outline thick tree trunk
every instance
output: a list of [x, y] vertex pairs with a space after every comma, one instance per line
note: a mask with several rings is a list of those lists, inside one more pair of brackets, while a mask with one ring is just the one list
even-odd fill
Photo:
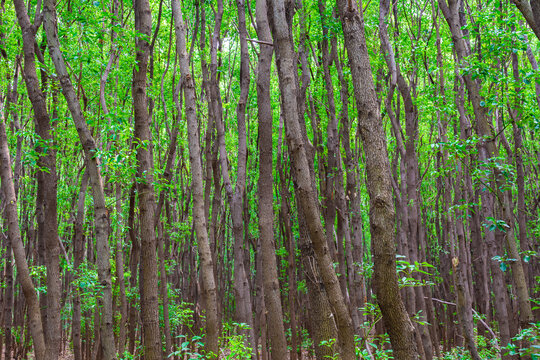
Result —
[[51, 121], [47, 110], [45, 96], [41, 90], [37, 76], [35, 61], [35, 53], [34, 46], [36, 29], [31, 25], [24, 4], [17, 0], [15, 3], [19, 24], [24, 34], [23, 39], [24, 61], [25, 59], [24, 71], [26, 86], [33, 109], [37, 135], [42, 139], [37, 145], [37, 150], [40, 154], [38, 163], [40, 168], [37, 175], [38, 191], [41, 195], [37, 201], [38, 229], [39, 242], [44, 243], [47, 272], [47, 283], [46, 306], [47, 319], [45, 336], [47, 348], [47, 358], [53, 360], [58, 358], [61, 344], [60, 304], [61, 290], [61, 281], [59, 256], [60, 252], [57, 219], [57, 186], [56, 163], [56, 152], [53, 139], [51, 135]]
[[393, 348], [395, 357], [399, 359], [417, 359], [418, 355], [414, 341], [414, 329], [403, 304], [398, 287], [396, 268], [396, 255], [394, 243], [394, 215], [390, 179], [390, 168], [386, 145], [386, 137], [382, 124], [372, 78], [364, 31], [363, 15], [351, 1], [339, 0], [338, 5], [350, 65], [359, 120], [359, 132], [363, 142], [366, 159], [367, 187], [370, 200], [370, 216], [374, 269], [374, 283], [378, 301], [383, 317], [384, 324], [388, 330]]
[[135, 140], [137, 151], [137, 160], [138, 164], [137, 173], [137, 188], [139, 196], [140, 224], [141, 230], [140, 275], [139, 284], [141, 295], [141, 312], [143, 331], [144, 357], [149, 360], [157, 360], [163, 357], [159, 324], [158, 284], [157, 241], [155, 230], [155, 216], [156, 204], [153, 184], [154, 180], [153, 174], [152, 141], [150, 130], [150, 116], [147, 108], [148, 102], [146, 91], [148, 60], [150, 49], [148, 39], [151, 33], [152, 25], [151, 11], [148, 0], [136, 0], [135, 5], [135, 29], [146, 37], [136, 38], [136, 46], [137, 50], [136, 57], [137, 63], [133, 71], [133, 79], [132, 90], [135, 125]]

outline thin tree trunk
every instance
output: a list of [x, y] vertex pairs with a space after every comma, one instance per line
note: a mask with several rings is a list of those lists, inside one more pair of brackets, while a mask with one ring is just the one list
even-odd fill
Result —
[[11, 162], [8, 145], [4, 119], [0, 117], [0, 176], [1, 182], [5, 196], [5, 217], [7, 222], [8, 234], [8, 240], [11, 244], [13, 251], [17, 272], [17, 277], [21, 285], [28, 308], [28, 316], [29, 320], [28, 327], [33, 340], [35, 356], [36, 360], [45, 360], [47, 355], [38, 297], [31, 277], [22, 240], [18, 221], [17, 202], [11, 168]]
[[[270, 96], [270, 80], [273, 49], [271, 45], [261, 44], [257, 69], [257, 95], [259, 127], [259, 228], [262, 257], [262, 262], [264, 297], [264, 303], [267, 310], [267, 326], [271, 347], [271, 360], [278, 360], [288, 358], [288, 352], [283, 320], [283, 312], [280, 293], [275, 252], [276, 250], [274, 233], [273, 188], [273, 177], [268, 175], [273, 172], [272, 138], [273, 120]], [[271, 42], [271, 35], [267, 17], [266, 0], [257, 0], [256, 7], [256, 15], [258, 35], [259, 40], [266, 42]], [[289, 292], [297, 290], [289, 288]]]
[[200, 154], [200, 145], [197, 119], [194, 80], [189, 71], [189, 61], [186, 49], [186, 28], [183, 19], [179, 1], [172, 0], [172, 7], [175, 23], [176, 43], [179, 56], [179, 64], [185, 99], [185, 110], [188, 126], [189, 155], [192, 172], [193, 216], [201, 265], [202, 291], [206, 314], [206, 353], [211, 358], [219, 356], [218, 338], [221, 330], [221, 326], [217, 312], [216, 286], [211, 252], [209, 244], [204, 207], [203, 175]]
[[[73, 235], [73, 256], [74, 260], [73, 265], [75, 275], [73, 280], [76, 281], [80, 276], [80, 267], [84, 260], [84, 234], [83, 229], [85, 213], [85, 205], [86, 190], [88, 182], [88, 172], [85, 170], [81, 180], [80, 190], [78, 196], [77, 207], [74, 224]], [[73, 305], [72, 328], [72, 333], [74, 360], [83, 360], [83, 355], [81, 333], [81, 301], [79, 287], [76, 287], [73, 292]]]
[[108, 241], [109, 229], [108, 218], [102, 180], [99, 168], [99, 160], [96, 155], [97, 149], [96, 143], [89, 130], [84, 116], [81, 109], [79, 100], [67, 71], [65, 63], [60, 47], [57, 30], [57, 20], [55, 4], [55, 0], [44, 0], [44, 25], [47, 36], [47, 41], [50, 55], [54, 64], [61, 87], [77, 131], [85, 154], [94, 201], [94, 205], [97, 257], [98, 277], [103, 290], [101, 299], [103, 303], [101, 334], [104, 360], [111, 360], [116, 358], [116, 350], [114, 341], [113, 322], [113, 303], [109, 245]]

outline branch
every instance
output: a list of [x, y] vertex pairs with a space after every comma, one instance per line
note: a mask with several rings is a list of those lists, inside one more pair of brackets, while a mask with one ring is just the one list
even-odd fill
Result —
[[[500, 351], [500, 347], [499, 347], [496, 335], [494, 332], [488, 325], [480, 316], [480, 314], [473, 309], [471, 309], [472, 311], [476, 316], [478, 320], [490, 333], [495, 341], [495, 345], [494, 345], [497, 350]], [[450, 305], [457, 306], [455, 303], [449, 302], [435, 298], [431, 298], [432, 301], [434, 301], [445, 304]], [[428, 299], [430, 298], [426, 297], [424, 298]]]

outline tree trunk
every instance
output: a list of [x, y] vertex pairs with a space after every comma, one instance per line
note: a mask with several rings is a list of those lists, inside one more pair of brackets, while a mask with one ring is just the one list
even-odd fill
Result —
[[[31, 277], [22, 240], [18, 221], [17, 206], [17, 202], [11, 168], [11, 163], [4, 120], [1, 116], [0, 118], [0, 176], [1, 182], [5, 196], [5, 217], [7, 222], [8, 234], [8, 240], [11, 244], [13, 251], [18, 276], [17, 277], [21, 285], [28, 308], [28, 312], [29, 322], [28, 327], [34, 343], [34, 351], [36, 360], [45, 360], [47, 355], [38, 297]], [[23, 10], [24, 7], [20, 8], [18, 3], [19, 10]]]
[[73, 120], [75, 124], [85, 155], [94, 202], [98, 276], [102, 289], [102, 300], [103, 304], [101, 334], [104, 360], [111, 360], [116, 358], [116, 350], [114, 341], [113, 322], [113, 303], [109, 245], [108, 241], [109, 229], [108, 218], [102, 180], [99, 168], [99, 160], [96, 155], [97, 147], [88, 127], [80, 106], [79, 100], [67, 71], [65, 63], [60, 47], [57, 30], [57, 22], [55, 0], [44, 0], [44, 25], [47, 36], [47, 41], [50, 55], [54, 64], [61, 87]]
[[144, 358], [150, 360], [157, 360], [163, 357], [159, 324], [158, 284], [157, 241], [155, 230], [155, 216], [156, 204], [153, 183], [152, 137], [150, 131], [150, 117], [147, 107], [148, 101], [146, 93], [146, 89], [149, 48], [148, 38], [150, 37], [152, 26], [151, 12], [148, 0], [137, 0], [135, 4], [135, 29], [146, 37], [136, 37], [136, 46], [137, 50], [136, 57], [137, 63], [133, 71], [133, 79], [132, 90], [135, 125], [135, 140], [137, 151], [137, 160], [138, 164], [137, 173], [137, 188], [139, 196], [140, 225], [141, 229], [140, 275], [139, 284], [141, 295], [141, 313], [143, 330]]
[[214, 275], [212, 257], [208, 239], [204, 206], [203, 174], [200, 156], [200, 146], [196, 108], [194, 81], [189, 70], [189, 61], [186, 49], [186, 28], [183, 19], [179, 1], [172, 0], [172, 7], [175, 24], [177, 51], [179, 55], [179, 64], [185, 99], [185, 110], [188, 126], [189, 155], [192, 172], [193, 216], [201, 265], [202, 291], [206, 314], [206, 352], [209, 357], [215, 358], [219, 355], [218, 340], [221, 329], [221, 325], [217, 313], [216, 285]]
[[316, 198], [316, 192], [312, 185], [310, 171], [305, 146], [300, 127], [297, 100], [297, 89], [295, 77], [295, 62], [293, 48], [285, 14], [285, 5], [283, 0], [270, 0], [268, 9], [276, 54], [276, 59], [281, 93], [283, 115], [285, 120], [288, 145], [291, 156], [295, 180], [297, 184], [297, 198], [303, 211], [322, 279], [331, 305], [333, 309], [338, 331], [338, 341], [343, 359], [355, 359], [355, 353], [354, 334], [351, 317], [341, 290], [338, 279], [334, 270], [322, 224]]
[[[270, 78], [273, 53], [273, 46], [261, 43], [257, 69], [257, 95], [259, 127], [259, 228], [262, 260], [264, 304], [267, 310], [267, 326], [271, 347], [271, 359], [276, 360], [288, 358], [288, 352], [283, 320], [283, 312], [280, 293], [277, 269], [274, 230], [273, 191], [273, 177], [268, 175], [273, 171], [272, 139], [273, 117], [270, 96]], [[258, 36], [259, 40], [266, 42], [271, 42], [271, 36], [267, 16], [266, 0], [257, 0], [256, 7], [256, 13]], [[289, 289], [290, 292], [297, 289]]]
[[366, 159], [367, 187], [370, 200], [370, 216], [374, 269], [374, 282], [377, 299], [383, 315], [383, 321], [389, 333], [395, 357], [399, 359], [417, 359], [418, 355], [414, 340], [414, 329], [403, 304], [398, 287], [396, 268], [396, 255], [394, 243], [394, 215], [390, 179], [390, 167], [387, 152], [386, 137], [379, 112], [371, 71], [364, 32], [363, 14], [357, 9], [353, 3], [345, 0], [338, 0], [338, 6], [352, 75], [355, 98], [357, 104], [359, 133], [363, 142]]

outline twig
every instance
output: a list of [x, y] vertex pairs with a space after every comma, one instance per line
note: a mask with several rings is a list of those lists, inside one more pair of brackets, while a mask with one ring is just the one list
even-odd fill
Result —
[[251, 42], [267, 45], [272, 46], [275, 45], [271, 42], [264, 41], [255, 39], [247, 38], [246, 40]]
[[[472, 311], [476, 316], [479, 322], [483, 324], [483, 325], [490, 333], [495, 341], [495, 348], [499, 351], [500, 351], [500, 347], [499, 347], [496, 335], [494, 332], [488, 325], [480, 316], [480, 314], [473, 309], [471, 309]], [[449, 302], [442, 300], [434, 298], [431, 298], [431, 300], [441, 303], [449, 305], [457, 306], [455, 303]], [[426, 297], [424, 298], [428, 299], [430, 298]]]

